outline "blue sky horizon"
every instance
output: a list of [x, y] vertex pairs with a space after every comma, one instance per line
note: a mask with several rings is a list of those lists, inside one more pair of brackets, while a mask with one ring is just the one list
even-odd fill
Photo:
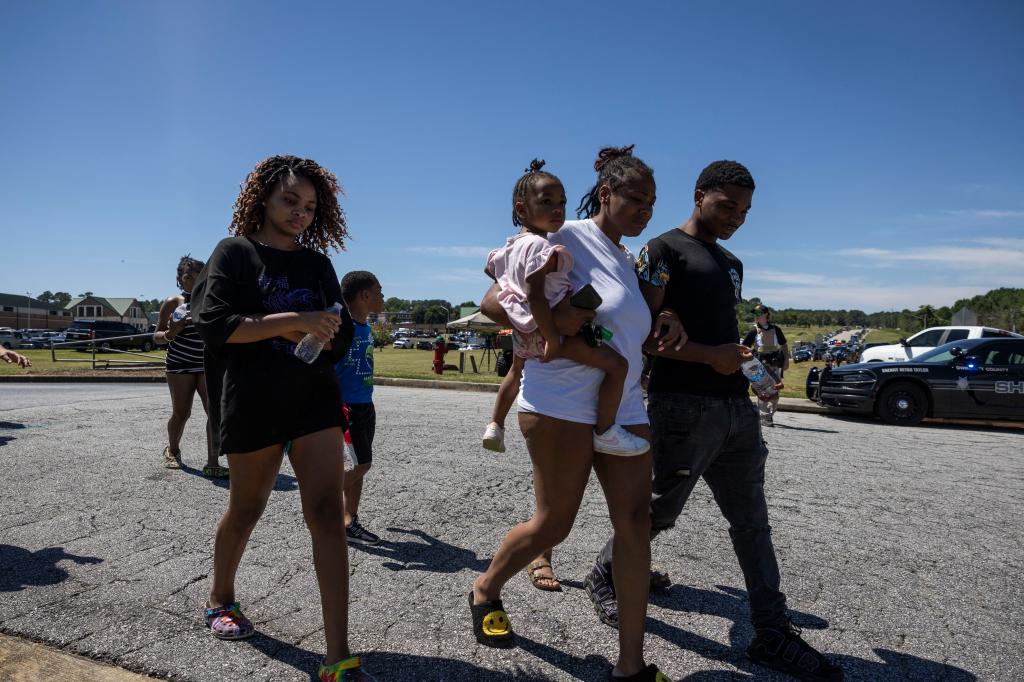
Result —
[[945, 304], [1003, 286], [1024, 287], [1024, 40], [1024, 5], [1013, 2], [868, 2], [846, 7], [809, 2], [711, 4], [653, 3], [599, 2], [485, 4], [397, 2], [367, 6], [314, 2], [298, 8], [268, 3], [21, 3], [0, 7], [0, 97], [6, 162], [0, 168], [3, 235], [0, 292], [37, 295], [44, 290], [159, 299], [174, 294], [174, 267], [183, 253], [204, 259], [226, 233], [239, 183], [259, 159], [280, 152], [312, 157], [338, 173], [353, 237], [346, 251], [331, 257], [339, 276], [354, 268], [376, 271], [388, 296], [478, 301], [489, 282], [481, 272], [486, 254], [514, 231], [509, 219], [511, 187], [533, 156], [544, 158], [566, 186], [571, 209], [594, 182], [593, 159], [600, 146], [630, 144], [655, 171], [659, 198], [650, 226], [629, 248], [684, 222], [690, 211], [693, 183], [706, 163], [726, 157], [748, 165], [758, 185], [748, 222], [725, 246], [745, 261], [744, 294], [778, 307], [886, 310]]

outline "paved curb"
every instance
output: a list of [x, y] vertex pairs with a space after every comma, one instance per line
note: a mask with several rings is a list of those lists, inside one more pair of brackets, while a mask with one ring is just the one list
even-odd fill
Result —
[[6, 682], [34, 682], [45, 679], [62, 680], [74, 680], [78, 682], [141, 682], [154, 679], [126, 671], [126, 670], [67, 653], [35, 642], [0, 634], [0, 678]]

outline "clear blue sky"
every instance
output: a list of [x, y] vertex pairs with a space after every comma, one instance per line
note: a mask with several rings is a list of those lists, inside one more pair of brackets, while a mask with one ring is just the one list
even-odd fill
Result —
[[720, 157], [741, 160], [759, 183], [748, 222], [727, 245], [746, 262], [744, 294], [777, 306], [886, 309], [945, 303], [999, 286], [1024, 286], [1024, 2], [597, 2], [579, 2], [309, 2], [11, 2], [0, 4], [0, 128], [4, 142], [0, 170], [0, 292], [89, 291], [110, 297], [163, 297], [174, 293], [174, 265], [184, 252], [204, 259], [226, 231], [239, 183], [259, 159], [280, 152], [312, 157], [335, 171], [343, 182], [353, 238], [347, 251], [332, 257], [339, 275], [356, 268], [377, 272], [389, 297], [478, 300], [488, 283], [481, 273], [485, 254], [511, 233], [510, 188], [532, 156], [543, 157], [565, 183], [572, 205], [595, 181], [591, 163], [600, 145], [636, 143], [636, 153], [655, 169], [659, 198], [647, 238], [680, 224], [690, 212], [694, 179], [705, 164]]

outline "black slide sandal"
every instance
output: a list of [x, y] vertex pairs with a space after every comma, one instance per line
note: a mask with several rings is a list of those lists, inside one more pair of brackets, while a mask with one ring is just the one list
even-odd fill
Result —
[[474, 636], [479, 643], [490, 647], [505, 648], [513, 646], [514, 642], [514, 635], [511, 624], [500, 599], [488, 601], [480, 604], [474, 604], [473, 590], [469, 594], [469, 603], [472, 616]]

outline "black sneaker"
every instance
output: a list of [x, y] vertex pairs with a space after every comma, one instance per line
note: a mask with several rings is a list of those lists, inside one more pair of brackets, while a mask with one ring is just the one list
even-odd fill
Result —
[[596, 564], [584, 580], [584, 588], [591, 600], [599, 619], [604, 623], [614, 628], [619, 627], [617, 602], [611, 575], [601, 564]]
[[351, 523], [346, 528], [346, 536], [349, 544], [353, 543], [374, 546], [380, 544], [381, 540], [380, 537], [368, 530], [359, 523], [357, 516], [354, 516]]
[[842, 669], [831, 662], [802, 639], [800, 635], [801, 629], [787, 621], [777, 627], [755, 628], [755, 639], [749, 644], [746, 652], [749, 659], [754, 662], [791, 675], [801, 680], [819, 682], [840, 682], [844, 678]]

